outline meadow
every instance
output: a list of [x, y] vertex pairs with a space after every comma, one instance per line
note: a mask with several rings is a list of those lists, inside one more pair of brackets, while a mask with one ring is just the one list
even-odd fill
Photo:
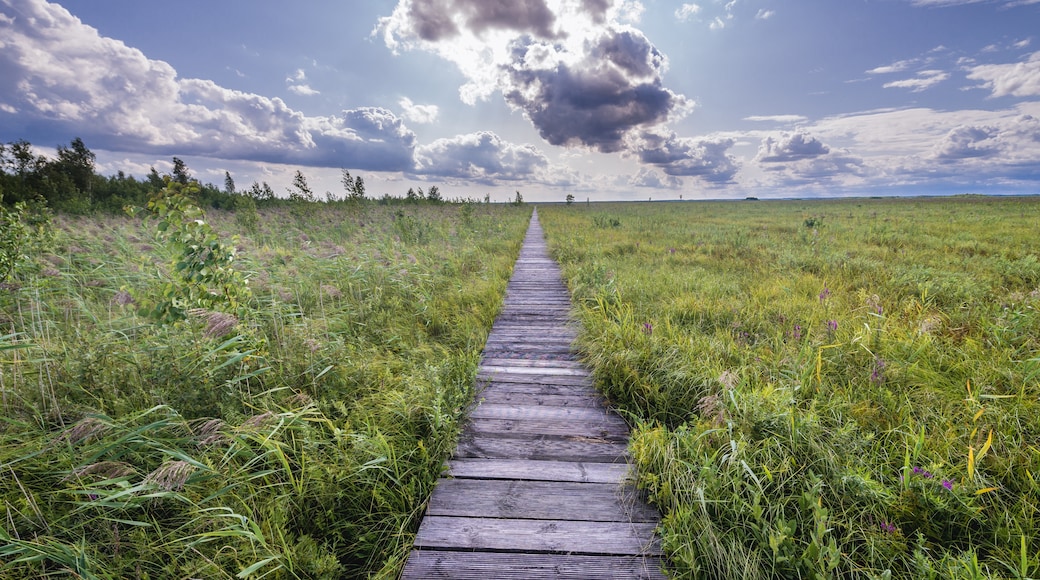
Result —
[[601, 204], [542, 207], [539, 212], [553, 255], [560, 261], [578, 307], [581, 352], [608, 398], [636, 426], [631, 445], [641, 486], [663, 513], [662, 536], [673, 574], [686, 578], [1028, 578], [1040, 576], [1038, 516], [1040, 461], [1040, 199], [945, 198]]
[[241, 196], [238, 211], [201, 211], [182, 197], [130, 215], [43, 216], [28, 230], [5, 229], [5, 279], [0, 287], [0, 493], [4, 507], [0, 529], [0, 579], [69, 575], [79, 578], [296, 578], [395, 577], [411, 544], [426, 499], [457, 436], [459, 422], [470, 399], [480, 352], [503, 296], [527, 224], [529, 208], [471, 203], [376, 204], [370, 201], [273, 203], [260, 207]]

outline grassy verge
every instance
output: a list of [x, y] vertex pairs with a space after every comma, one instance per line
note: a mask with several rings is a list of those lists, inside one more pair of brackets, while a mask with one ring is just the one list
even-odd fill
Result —
[[[21, 259], [17, 278], [0, 288], [0, 493], [6, 506], [0, 531], [0, 578], [26, 578], [68, 573], [84, 578], [206, 577], [332, 578], [397, 576], [425, 500], [457, 435], [457, 423], [469, 399], [480, 352], [500, 302], [523, 237], [529, 209], [474, 204], [414, 206], [296, 204], [284, 207], [208, 215], [206, 221], [219, 245], [189, 248], [169, 234], [156, 241], [157, 222], [125, 217], [55, 218], [51, 238]], [[221, 303], [221, 296], [181, 287], [214, 277], [213, 257], [235, 249], [233, 284], [248, 279], [229, 309], [190, 306]], [[138, 312], [164, 300], [184, 319], [163, 324]]]
[[579, 303], [583, 325], [582, 348], [603, 391], [638, 424], [632, 444], [642, 486], [664, 513], [663, 538], [675, 572], [683, 577], [1029, 578], [1040, 574], [1040, 536], [1037, 532], [1040, 489], [1040, 249], [1040, 199], [946, 199], [647, 204], [545, 207], [539, 210], [550, 244]]

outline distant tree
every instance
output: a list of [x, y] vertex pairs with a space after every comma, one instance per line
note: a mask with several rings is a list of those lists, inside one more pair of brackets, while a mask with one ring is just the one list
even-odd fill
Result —
[[187, 167], [184, 161], [176, 157], [173, 157], [173, 173], [172, 171], [173, 180], [183, 185], [187, 185], [191, 181], [191, 177]]
[[360, 201], [366, 198], [366, 189], [365, 184], [361, 176], [357, 176], [355, 179], [352, 199], [356, 201]]
[[484, 203], [489, 204], [490, 204], [491, 199], [489, 193], [486, 193], [484, 199]]
[[426, 195], [421, 187], [417, 187], [417, 192], [416, 190], [417, 197], [419, 201], [422, 201], [426, 199]]
[[55, 169], [64, 174], [71, 180], [78, 193], [89, 199], [92, 199], [92, 185], [95, 175], [95, 154], [88, 149], [80, 138], [76, 137], [71, 142], [69, 147], [58, 145], [57, 150], [57, 159], [55, 163]]
[[514, 201], [513, 200], [513, 205], [519, 206], [523, 204], [523, 198], [520, 192], [516, 190], [516, 195]]
[[435, 185], [430, 187], [430, 188], [426, 195], [427, 200], [435, 203], [439, 203], [443, 201], [443, 200], [438, 187]]
[[224, 192], [229, 195], [235, 195], [236, 191], [235, 183], [232, 177], [228, 171], [225, 171]]
[[566, 199], [566, 205], [570, 205], [574, 203], [575, 199], [573, 194], [567, 194]]
[[406, 194], [406, 200], [411, 203], [415, 203], [420, 199], [413, 188], [409, 188]]
[[163, 189], [165, 185], [164, 181], [160, 175], [157, 171], [154, 166], [152, 166], [147, 177], [148, 182], [151, 187], [156, 191]]
[[254, 181], [246, 193], [251, 198], [256, 201], [268, 201], [274, 198], [274, 193], [271, 187], [266, 182], [260, 183]]
[[349, 171], [344, 168], [341, 172], [341, 183], [343, 186], [345, 193], [345, 199], [354, 199], [356, 191], [355, 186], [355, 182]]
[[312, 202], [316, 200], [314, 195], [307, 182], [307, 181], [301, 170], [297, 170], [294, 177], [292, 189], [289, 189], [289, 200], [298, 201]]

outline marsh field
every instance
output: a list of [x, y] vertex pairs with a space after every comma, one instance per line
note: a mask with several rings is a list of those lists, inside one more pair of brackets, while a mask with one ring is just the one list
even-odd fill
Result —
[[[530, 206], [470, 203], [377, 205], [304, 202], [199, 215], [189, 204], [171, 202], [131, 216], [53, 217], [31, 236], [0, 292], [0, 496], [0, 579], [70, 574], [81, 578], [393, 578], [398, 574], [432, 486], [454, 444], [471, 395], [480, 352], [501, 300], [530, 215]], [[947, 198], [540, 205], [540, 219], [574, 297], [580, 349], [600, 388], [634, 429], [631, 447], [639, 484], [664, 516], [661, 532], [672, 575], [685, 578], [1027, 578], [1040, 576], [1040, 485], [1040, 198]]]

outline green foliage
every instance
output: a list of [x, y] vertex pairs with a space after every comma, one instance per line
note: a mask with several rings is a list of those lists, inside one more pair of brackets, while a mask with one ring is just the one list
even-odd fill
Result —
[[236, 258], [234, 247], [223, 243], [210, 225], [206, 223], [203, 212], [192, 203], [191, 196], [200, 190], [193, 184], [183, 186], [172, 180], [147, 206], [155, 223], [157, 239], [169, 245], [173, 253], [171, 278], [160, 286], [158, 298], [140, 297], [142, 313], [161, 322], [172, 322], [185, 319], [191, 309], [236, 313], [251, 294], [244, 276], [232, 266]]
[[[236, 266], [250, 273], [252, 294], [241, 299], [233, 317], [220, 311], [190, 312], [181, 323], [159, 325], [139, 316], [133, 300], [170, 281], [183, 284], [167, 266], [182, 259], [184, 248], [173, 241], [153, 243], [160, 218], [55, 216], [55, 241], [39, 258], [54, 272], [26, 278], [24, 290], [0, 296], [15, 301], [0, 311], [0, 378], [3, 388], [0, 451], [0, 493], [6, 509], [0, 528], [0, 579], [74, 574], [86, 578], [318, 578], [395, 577], [410, 546], [427, 498], [455, 442], [461, 417], [471, 397], [480, 351], [500, 304], [530, 214], [503, 206], [471, 208], [464, 228], [459, 205], [415, 206], [412, 217], [425, 223], [425, 244], [396, 238], [394, 207], [372, 206], [363, 217], [347, 205], [333, 204], [324, 211], [298, 217], [287, 203], [259, 206], [255, 232], [240, 226], [238, 212], [208, 211], [205, 223], [224, 240], [238, 232]], [[169, 236], [199, 216], [188, 202], [165, 199]], [[172, 184], [167, 194], [195, 195]]]
[[[540, 208], [540, 218], [580, 308], [582, 350], [601, 388], [637, 425], [631, 448], [639, 469], [639, 483], [664, 513], [663, 542], [677, 576], [704, 578], [868, 577], [873, 578], [1028, 578], [1040, 562], [1040, 540], [1036, 517], [1040, 463], [1040, 388], [1036, 354], [1040, 349], [1040, 282], [1035, 275], [1039, 201], [1028, 199], [840, 200], [814, 202], [608, 204], [575, 214], [561, 206]], [[610, 221], [623, 214], [624, 227], [610, 227]]]
[[[1, 203], [0, 204], [0, 283], [5, 283], [24, 273], [33, 264], [32, 257], [46, 247], [51, 238], [50, 224], [52, 217], [50, 211], [38, 203], [32, 204], [19, 202], [9, 209]], [[4, 197], [0, 193], [0, 202]]]

